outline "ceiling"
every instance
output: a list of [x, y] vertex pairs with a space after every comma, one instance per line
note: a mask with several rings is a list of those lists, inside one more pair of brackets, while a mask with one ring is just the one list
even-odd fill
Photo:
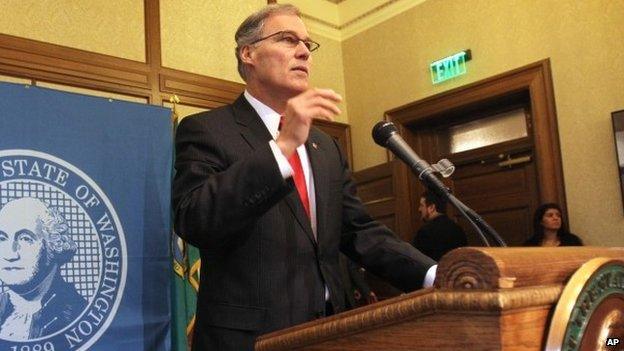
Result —
[[410, 9], [420, 4], [426, 0], [278, 0], [279, 3], [291, 3], [299, 8], [310, 32], [324, 36], [334, 40], [341, 41], [372, 27], [386, 20]]

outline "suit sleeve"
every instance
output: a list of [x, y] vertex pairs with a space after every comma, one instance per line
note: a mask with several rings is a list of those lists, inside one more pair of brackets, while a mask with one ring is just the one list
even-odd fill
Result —
[[254, 150], [248, 149], [241, 158], [236, 159], [224, 151], [223, 147], [228, 141], [221, 135], [215, 135], [201, 118], [190, 117], [183, 120], [178, 128], [176, 138], [176, 174], [174, 178], [173, 191], [174, 224], [176, 233], [193, 245], [198, 247], [218, 249], [236, 241], [244, 240], [257, 219], [290, 191], [290, 187], [282, 177], [268, 142]]
[[341, 152], [343, 211], [341, 246], [341, 251], [371, 272], [387, 280], [396, 287], [404, 291], [411, 291], [421, 288], [427, 270], [436, 263], [406, 242], [400, 239], [388, 228], [370, 217], [361, 201], [356, 194], [356, 189], [346, 159]]
[[353, 284], [353, 287], [360, 291], [363, 296], [367, 296], [370, 294], [371, 290], [365, 278], [364, 273], [359, 266], [352, 261], [347, 259], [347, 266], [350, 277]]

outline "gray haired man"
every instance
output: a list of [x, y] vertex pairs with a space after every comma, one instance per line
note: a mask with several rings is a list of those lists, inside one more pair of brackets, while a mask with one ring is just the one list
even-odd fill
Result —
[[407, 292], [421, 287], [426, 274], [435, 262], [395, 236], [390, 230], [369, 217], [356, 193], [347, 161], [334, 139], [311, 126], [314, 117], [329, 120], [341, 112], [336, 105], [342, 98], [332, 90], [311, 88], [309, 82], [313, 52], [320, 46], [310, 38], [297, 8], [289, 5], [270, 5], [245, 19], [236, 33], [238, 70], [247, 84], [245, 92], [231, 105], [184, 119], [176, 132], [176, 175], [172, 192], [176, 233], [200, 249], [202, 263], [197, 313], [193, 343], [193, 350], [253, 350], [255, 338], [259, 335], [345, 310], [345, 289], [340, 275], [339, 252]]

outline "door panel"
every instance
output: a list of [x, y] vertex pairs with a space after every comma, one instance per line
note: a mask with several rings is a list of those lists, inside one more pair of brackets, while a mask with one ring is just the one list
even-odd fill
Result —
[[[493, 149], [489, 154], [482, 151], [482, 158], [457, 166], [451, 185], [456, 197], [478, 213], [502, 236], [509, 246], [519, 246], [531, 235], [531, 215], [536, 206], [538, 195], [534, 162], [532, 161], [514, 164], [513, 160], [527, 160], [530, 156], [530, 150], [512, 156]], [[458, 218], [456, 212], [455, 217], [468, 235], [470, 244], [476, 246], [482, 246], [483, 244], [472, 227], [466, 220]], [[497, 159], [507, 161], [502, 164], [513, 164], [510, 166], [501, 166]]]
[[466, 175], [470, 170], [461, 169], [461, 165], [454, 178], [455, 191], [463, 194], [464, 198], [469, 197], [479, 197], [482, 191], [481, 186], [487, 183], [488, 193], [491, 195], [503, 195], [514, 194], [520, 191], [526, 190], [528, 185], [526, 182], [525, 168], [519, 168], [507, 170], [495, 170], [493, 173]]
[[[385, 113], [385, 119], [394, 122], [406, 142], [426, 161], [435, 162], [444, 157], [451, 159], [458, 170], [446, 184], [456, 189], [457, 196], [486, 218], [491, 220], [510, 244], [520, 243], [530, 230], [530, 215], [538, 203], [555, 202], [560, 204], [566, 217], [566, 206], [555, 104], [549, 60], [546, 59], [514, 70], [397, 107]], [[525, 111], [526, 121], [526, 134], [504, 133], [510, 136], [501, 140], [508, 140], [500, 144], [480, 143], [481, 148], [454, 154], [450, 140], [453, 134], [451, 128], [506, 113], [510, 111]], [[404, 231], [409, 238], [422, 224], [417, 215], [418, 201], [423, 187], [404, 164], [400, 168], [401, 178], [395, 189], [409, 195], [402, 200], [397, 199], [396, 209], [409, 208], [412, 215]], [[522, 151], [532, 157], [529, 165], [523, 163], [512, 165], [510, 175], [498, 174], [489, 168], [499, 168], [498, 163], [506, 160], [506, 153], [513, 156]], [[480, 169], [470, 163], [485, 161]], [[496, 212], [498, 206], [502, 206], [502, 212]], [[508, 222], [502, 219], [508, 214]], [[502, 153], [505, 159], [497, 158]], [[483, 132], [487, 134], [487, 128], [482, 128]], [[514, 131], [515, 126], [506, 131]], [[456, 216], [452, 209], [450, 215]], [[524, 217], [524, 222], [518, 223]]]
[[[491, 225], [503, 238], [509, 246], [521, 246], [526, 239], [526, 233], [530, 233], [530, 224], [531, 210], [526, 206], [521, 208], [510, 208], [499, 211], [489, 212], [478, 211], [485, 221]], [[469, 246], [485, 246], [483, 242], [471, 225], [462, 217], [458, 219], [458, 223], [466, 232], [468, 239]], [[490, 243], [494, 244], [493, 240], [488, 238]]]

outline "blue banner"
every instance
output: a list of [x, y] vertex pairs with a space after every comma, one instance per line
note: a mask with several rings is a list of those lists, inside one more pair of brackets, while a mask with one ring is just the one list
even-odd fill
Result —
[[0, 83], [0, 351], [103, 350], [170, 350], [170, 286], [171, 268], [169, 250], [170, 220], [170, 191], [172, 160], [172, 130], [171, 111], [161, 107], [119, 101], [14, 84]]

